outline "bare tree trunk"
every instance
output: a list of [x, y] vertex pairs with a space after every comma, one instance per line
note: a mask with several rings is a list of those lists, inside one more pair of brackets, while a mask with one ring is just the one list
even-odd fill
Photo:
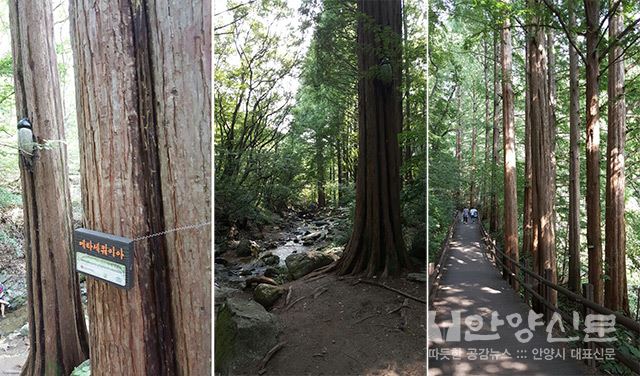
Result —
[[[608, 122], [607, 145], [607, 163], [605, 233], [605, 273], [608, 277], [605, 281], [604, 305], [608, 308], [629, 314], [626, 277], [626, 246], [625, 213], [625, 158], [624, 154], [626, 125], [626, 109], [624, 93], [624, 60], [622, 56], [623, 50], [621, 46], [614, 46], [609, 53], [608, 84]], [[611, 16], [609, 26], [609, 41], [615, 41], [623, 28], [621, 11], [617, 10]], [[609, 0], [610, 8], [614, 1]]]
[[493, 113], [493, 129], [492, 148], [491, 181], [491, 201], [490, 224], [490, 232], [494, 232], [498, 230], [499, 224], [499, 207], [497, 195], [497, 168], [499, 161], [499, 141], [500, 137], [499, 132], [499, 118], [498, 114], [499, 110], [499, 93], [500, 89], [498, 73], [499, 49], [497, 33], [494, 36], [494, 90]]
[[599, 87], [599, 60], [597, 47], [599, 38], [599, 11], [600, 5], [599, 0], [584, 0], [587, 27], [586, 36], [587, 53], [586, 58], [586, 106], [587, 110], [586, 121], [586, 177], [587, 183], [586, 196], [587, 218], [587, 246], [589, 257], [589, 282], [594, 288], [594, 301], [599, 304], [603, 304], [602, 259], [600, 189], [600, 136], [598, 95]]
[[[569, 237], [568, 241], [569, 245], [569, 279], [568, 284], [570, 289], [577, 293], [581, 293], [580, 260], [580, 226], [579, 222], [580, 216], [580, 184], [579, 137], [580, 117], [579, 113], [578, 72], [577, 50], [570, 44], [569, 47], [570, 73], [570, 97], [569, 110], [570, 132], [570, 154], [569, 189], [569, 213], [568, 217]], [[568, 0], [569, 16], [569, 30], [574, 30], [576, 21], [575, 18], [575, 0]]]
[[[553, 148], [554, 136], [550, 121], [547, 89], [548, 85], [547, 61], [544, 29], [538, 25], [539, 20], [534, 15], [532, 23], [532, 35], [530, 40], [531, 56], [530, 64], [531, 74], [530, 86], [531, 94], [531, 136], [533, 183], [533, 202], [535, 207], [533, 213], [533, 219], [536, 224], [534, 228], [534, 242], [537, 270], [541, 275], [547, 269], [552, 270], [551, 281], [557, 282], [555, 246], [554, 211], [555, 178], [553, 174]], [[553, 292], [549, 299], [552, 304], [556, 305], [556, 296]], [[530, 0], [530, 4], [535, 7], [537, 0]]]
[[529, 30], [526, 30], [527, 38], [525, 49], [525, 138], [524, 142], [525, 152], [525, 183], [523, 195], [523, 236], [522, 255], [528, 255], [532, 254], [533, 240], [532, 206], [533, 206], [532, 195], [532, 178], [531, 145], [531, 97], [529, 88], [531, 80], [530, 66]]
[[[503, 114], [504, 182], [504, 244], [505, 254], [516, 260], [519, 260], [518, 251], [517, 199], [516, 176], [516, 161], [515, 138], [514, 111], [514, 96], [511, 79], [512, 71], [512, 48], [510, 24], [509, 18], [505, 18], [501, 34], [501, 60], [502, 72]], [[517, 272], [516, 266], [510, 261], [507, 260], [508, 272]], [[509, 275], [508, 279], [514, 289], [518, 290], [518, 282]]]
[[481, 218], [484, 218], [489, 209], [489, 203], [488, 199], [489, 195], [489, 188], [487, 180], [488, 173], [487, 168], [490, 162], [490, 149], [489, 145], [491, 124], [490, 111], [489, 76], [488, 78], [489, 65], [488, 48], [486, 38], [483, 38], [484, 60], [484, 66], [483, 73], [484, 71], [485, 93], [485, 120], [484, 124], [485, 136], [484, 159], [484, 167], [482, 175], [483, 176], [482, 199], [482, 209]]
[[[360, 73], [358, 88], [359, 112], [359, 155], [356, 188], [356, 206], [353, 232], [338, 266], [340, 274], [361, 273], [370, 276], [380, 273], [385, 276], [399, 273], [407, 265], [408, 261], [401, 230], [400, 215], [400, 175], [399, 171], [400, 153], [397, 137], [402, 125], [402, 111], [400, 89], [402, 71], [401, 32], [402, 17], [400, 0], [380, 2], [376, 1], [358, 0], [358, 12], [364, 15], [358, 21], [358, 69]], [[382, 60], [379, 52], [382, 46], [378, 28], [384, 30], [386, 39], [390, 46], [382, 51], [390, 59], [393, 76], [392, 82], [386, 82], [366, 74], [371, 68], [379, 65]]]
[[[72, 246], [71, 202], [69, 187], [66, 145], [60, 142], [54, 148], [39, 150], [33, 157], [20, 154], [20, 167], [23, 202], [29, 332], [29, 354], [21, 375], [68, 374], [89, 356], [85, 322], [81, 302], [75, 263], [69, 250]], [[44, 0], [33, 4], [13, 0], [9, 2], [15, 86], [16, 112], [19, 118], [27, 117], [31, 122], [34, 135], [45, 140], [65, 140], [65, 135], [53, 31], [53, 18], [50, 0]]]
[[211, 373], [210, 341], [211, 294], [210, 229], [210, 155], [211, 145], [210, 116], [210, 3], [193, 2], [189, 8], [164, 1], [117, 4], [104, 0], [90, 6], [79, 0], [71, 3], [70, 17], [74, 51], [85, 227], [132, 238], [193, 224], [198, 227], [135, 241], [133, 288], [123, 291], [88, 277], [92, 375], [128, 374], [141, 375], [205, 374]]

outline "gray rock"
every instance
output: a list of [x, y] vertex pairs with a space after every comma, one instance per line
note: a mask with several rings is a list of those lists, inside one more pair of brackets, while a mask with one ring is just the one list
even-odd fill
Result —
[[250, 256], [253, 254], [257, 254], [260, 250], [260, 246], [254, 241], [246, 239], [242, 239], [239, 243], [235, 250], [237, 256], [242, 257]]
[[336, 261], [341, 258], [343, 253], [344, 247], [331, 247], [323, 250], [322, 252], [332, 257], [334, 261]]
[[327, 265], [333, 262], [335, 260], [331, 256], [325, 253], [317, 251], [311, 251], [304, 253], [298, 253], [289, 255], [285, 260], [289, 273], [293, 279], [297, 279], [319, 268]]
[[279, 256], [276, 255], [271, 253], [267, 253], [261, 257], [261, 260], [265, 263], [263, 264], [273, 266], [279, 264], [280, 260]]
[[317, 240], [322, 237], [323, 233], [321, 231], [317, 231], [304, 236], [300, 239], [304, 242], [314, 241]]
[[277, 277], [280, 273], [280, 271], [275, 267], [268, 267], [265, 270], [264, 275], [265, 277], [274, 278], [272, 277]]
[[20, 328], [19, 332], [21, 336], [26, 337], [29, 335], [29, 327], [28, 323], [26, 323]]
[[231, 374], [230, 370], [239, 366], [245, 366], [262, 358], [277, 342], [278, 324], [276, 316], [267, 312], [264, 307], [252, 300], [245, 300], [238, 297], [229, 297], [217, 312], [215, 319], [215, 357], [216, 371], [222, 374]]
[[258, 284], [255, 289], [253, 293], [254, 300], [259, 303], [264, 307], [268, 309], [278, 300], [283, 293], [283, 291], [280, 287], [267, 284]]

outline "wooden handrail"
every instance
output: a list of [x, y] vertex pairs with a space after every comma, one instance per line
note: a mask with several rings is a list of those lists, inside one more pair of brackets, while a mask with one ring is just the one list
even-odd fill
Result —
[[447, 234], [442, 244], [441, 248], [440, 257], [437, 264], [434, 269], [433, 273], [429, 275], [429, 293], [428, 300], [430, 306], [432, 302], [439, 283], [438, 283], [441, 276], [442, 267], [444, 263], [446, 254], [452, 237], [455, 226], [458, 216], [457, 210], [453, 218], [452, 222], [449, 227]]
[[[598, 304], [588, 299], [552, 282], [522, 266], [519, 261], [517, 261], [503, 252], [496, 246], [494, 246], [495, 250], [502, 256], [509, 260], [521, 270], [546, 285], [567, 296], [578, 303], [588, 307], [599, 313], [610, 315], [614, 315], [616, 318], [616, 322], [633, 331], [640, 332], [640, 323], [626, 316]], [[489, 238], [489, 236], [481, 225], [483, 236]]]
[[[616, 322], [629, 329], [638, 332], [640, 323], [607, 308], [599, 305], [556, 284], [540, 276], [521, 265], [520, 262], [507, 255], [503, 252], [492, 242], [490, 237], [484, 228], [481, 223], [481, 229], [485, 243], [489, 243], [494, 252], [493, 258], [503, 269], [506, 265], [497, 257], [495, 257], [495, 252], [508, 259], [521, 270], [535, 278], [544, 284], [569, 297], [578, 303], [590, 308], [595, 311], [605, 314], [616, 316]], [[512, 271], [508, 271], [509, 275], [519, 281], [524, 289], [529, 292], [539, 301], [549, 309], [560, 314], [561, 318], [571, 324], [572, 318], [548, 301], [541, 295], [533, 289], [518, 275]], [[640, 374], [640, 362], [617, 351], [613, 355], [634, 372]], [[592, 342], [600, 348], [606, 348], [604, 345], [597, 342]], [[585, 329], [585, 324], [579, 324], [579, 329]]]

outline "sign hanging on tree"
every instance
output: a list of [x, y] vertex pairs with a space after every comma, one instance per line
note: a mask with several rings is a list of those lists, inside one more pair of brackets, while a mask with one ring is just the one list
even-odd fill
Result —
[[133, 240], [122, 237], [82, 228], [74, 230], [74, 246], [77, 271], [106, 282], [120, 288], [129, 289], [132, 285], [132, 272]]

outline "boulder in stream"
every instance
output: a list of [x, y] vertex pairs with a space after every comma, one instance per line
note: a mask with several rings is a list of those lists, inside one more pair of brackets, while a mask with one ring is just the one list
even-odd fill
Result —
[[276, 255], [271, 253], [266, 253], [268, 254], [265, 254], [260, 258], [265, 265], [274, 266], [274, 265], [278, 265], [280, 261], [280, 257]]
[[331, 255], [317, 251], [311, 251], [304, 253], [297, 253], [289, 255], [285, 260], [290, 275], [294, 280], [302, 277], [317, 269], [332, 263], [334, 259]]

